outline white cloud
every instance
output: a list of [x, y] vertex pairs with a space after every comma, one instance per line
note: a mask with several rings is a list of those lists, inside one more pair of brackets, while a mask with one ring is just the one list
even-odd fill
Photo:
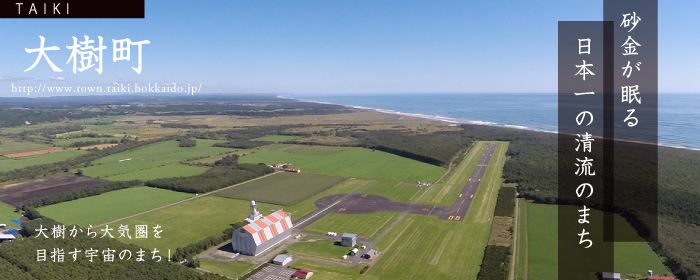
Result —
[[53, 77], [49, 80], [54, 81], [66, 81], [66, 78], [64, 77], [58, 76], [60, 77]]
[[20, 77], [4, 76], [0, 76], [0, 82], [13, 82], [17, 81], [33, 79], [34, 78], [26, 77]]

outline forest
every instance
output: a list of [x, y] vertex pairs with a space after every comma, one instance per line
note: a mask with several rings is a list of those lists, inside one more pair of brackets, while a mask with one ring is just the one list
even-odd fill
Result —
[[340, 131], [336, 132], [336, 136], [341, 137], [352, 137], [359, 140], [358, 146], [375, 150], [379, 150], [431, 164], [439, 166], [443, 166], [449, 163], [458, 152], [468, 147], [474, 141], [469, 137], [464, 137], [458, 132], [437, 132], [426, 134], [419, 134], [393, 130], [381, 130], [377, 131]]

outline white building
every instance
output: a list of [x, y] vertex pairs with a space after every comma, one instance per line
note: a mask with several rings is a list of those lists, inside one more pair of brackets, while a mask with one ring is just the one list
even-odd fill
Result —
[[246, 255], [256, 256], [266, 251], [290, 237], [292, 232], [293, 226], [291, 220], [291, 214], [281, 211], [283, 210], [273, 211], [270, 215], [263, 217], [257, 210], [257, 206], [255, 201], [251, 201], [251, 213], [249, 217], [245, 219], [246, 226], [238, 229], [233, 233], [232, 240], [232, 245], [234, 252]]

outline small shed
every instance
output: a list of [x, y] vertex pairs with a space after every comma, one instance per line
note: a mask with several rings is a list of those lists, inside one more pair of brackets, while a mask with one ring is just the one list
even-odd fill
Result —
[[602, 275], [602, 280], [621, 280], [621, 275], [620, 273], [608, 272], [603, 272]]
[[8, 226], [5, 224], [0, 224], [0, 228], [5, 228]]
[[357, 248], [355, 248], [353, 249], [349, 252], [350, 257], [351, 256], [355, 256], [359, 251], [359, 249]]
[[273, 259], [273, 264], [285, 266], [290, 262], [292, 261], [292, 255], [280, 254]]
[[377, 255], [377, 251], [373, 249], [370, 249], [370, 250], [366, 252], [364, 256], [366, 259], [370, 259], [376, 256]]
[[353, 247], [356, 245], [357, 235], [352, 233], [344, 233], [341, 240], [341, 245], [347, 247]]

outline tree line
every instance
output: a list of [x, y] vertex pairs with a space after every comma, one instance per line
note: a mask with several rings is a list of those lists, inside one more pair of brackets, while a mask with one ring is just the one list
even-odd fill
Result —
[[23, 205], [23, 209], [27, 210], [29, 208], [36, 208], [49, 205], [56, 204], [82, 198], [93, 196], [116, 190], [124, 189], [142, 185], [144, 183], [139, 180], [134, 180], [128, 181], [111, 182], [86, 188], [62, 192], [39, 198], [33, 198], [27, 201]]
[[359, 143], [358, 146], [370, 149], [383, 151], [404, 157], [439, 166], [446, 166], [458, 152], [471, 145], [473, 139], [456, 131], [437, 132], [429, 133], [416, 133], [404, 131], [390, 130], [381, 130], [379, 131], [338, 131], [334, 134], [339, 137], [352, 137], [358, 139]]
[[477, 278], [479, 280], [508, 280], [508, 275], [510, 263], [510, 256], [511, 252], [510, 247], [492, 245], [488, 245], [485, 249], [482, 263]]
[[[264, 164], [249, 164], [226, 165], [220, 165], [212, 168], [201, 174], [187, 177], [176, 177], [151, 180], [145, 183], [146, 186], [171, 190], [190, 193], [205, 193], [233, 185], [274, 172], [274, 169]], [[225, 164], [231, 164], [230, 162]]]
[[231, 140], [227, 142], [221, 143], [216, 143], [212, 145], [215, 147], [222, 147], [240, 149], [249, 149], [267, 145], [271, 144], [274, 142], [262, 141], [254, 141], [248, 140], [239, 139], [235, 140]]
[[225, 242], [231, 240], [232, 236], [236, 229], [243, 227], [245, 224], [242, 222], [237, 222], [230, 227], [226, 228], [223, 232], [206, 238], [194, 243], [190, 244], [186, 246], [177, 248], [171, 258], [172, 261], [177, 262], [185, 261], [186, 260], [190, 262], [195, 258], [193, 257], [205, 251], [211, 247]]
[[499, 190], [496, 204], [495, 209], [494, 216], [510, 217], [514, 217], [515, 207], [516, 192], [515, 188], [509, 187], [501, 187]]

